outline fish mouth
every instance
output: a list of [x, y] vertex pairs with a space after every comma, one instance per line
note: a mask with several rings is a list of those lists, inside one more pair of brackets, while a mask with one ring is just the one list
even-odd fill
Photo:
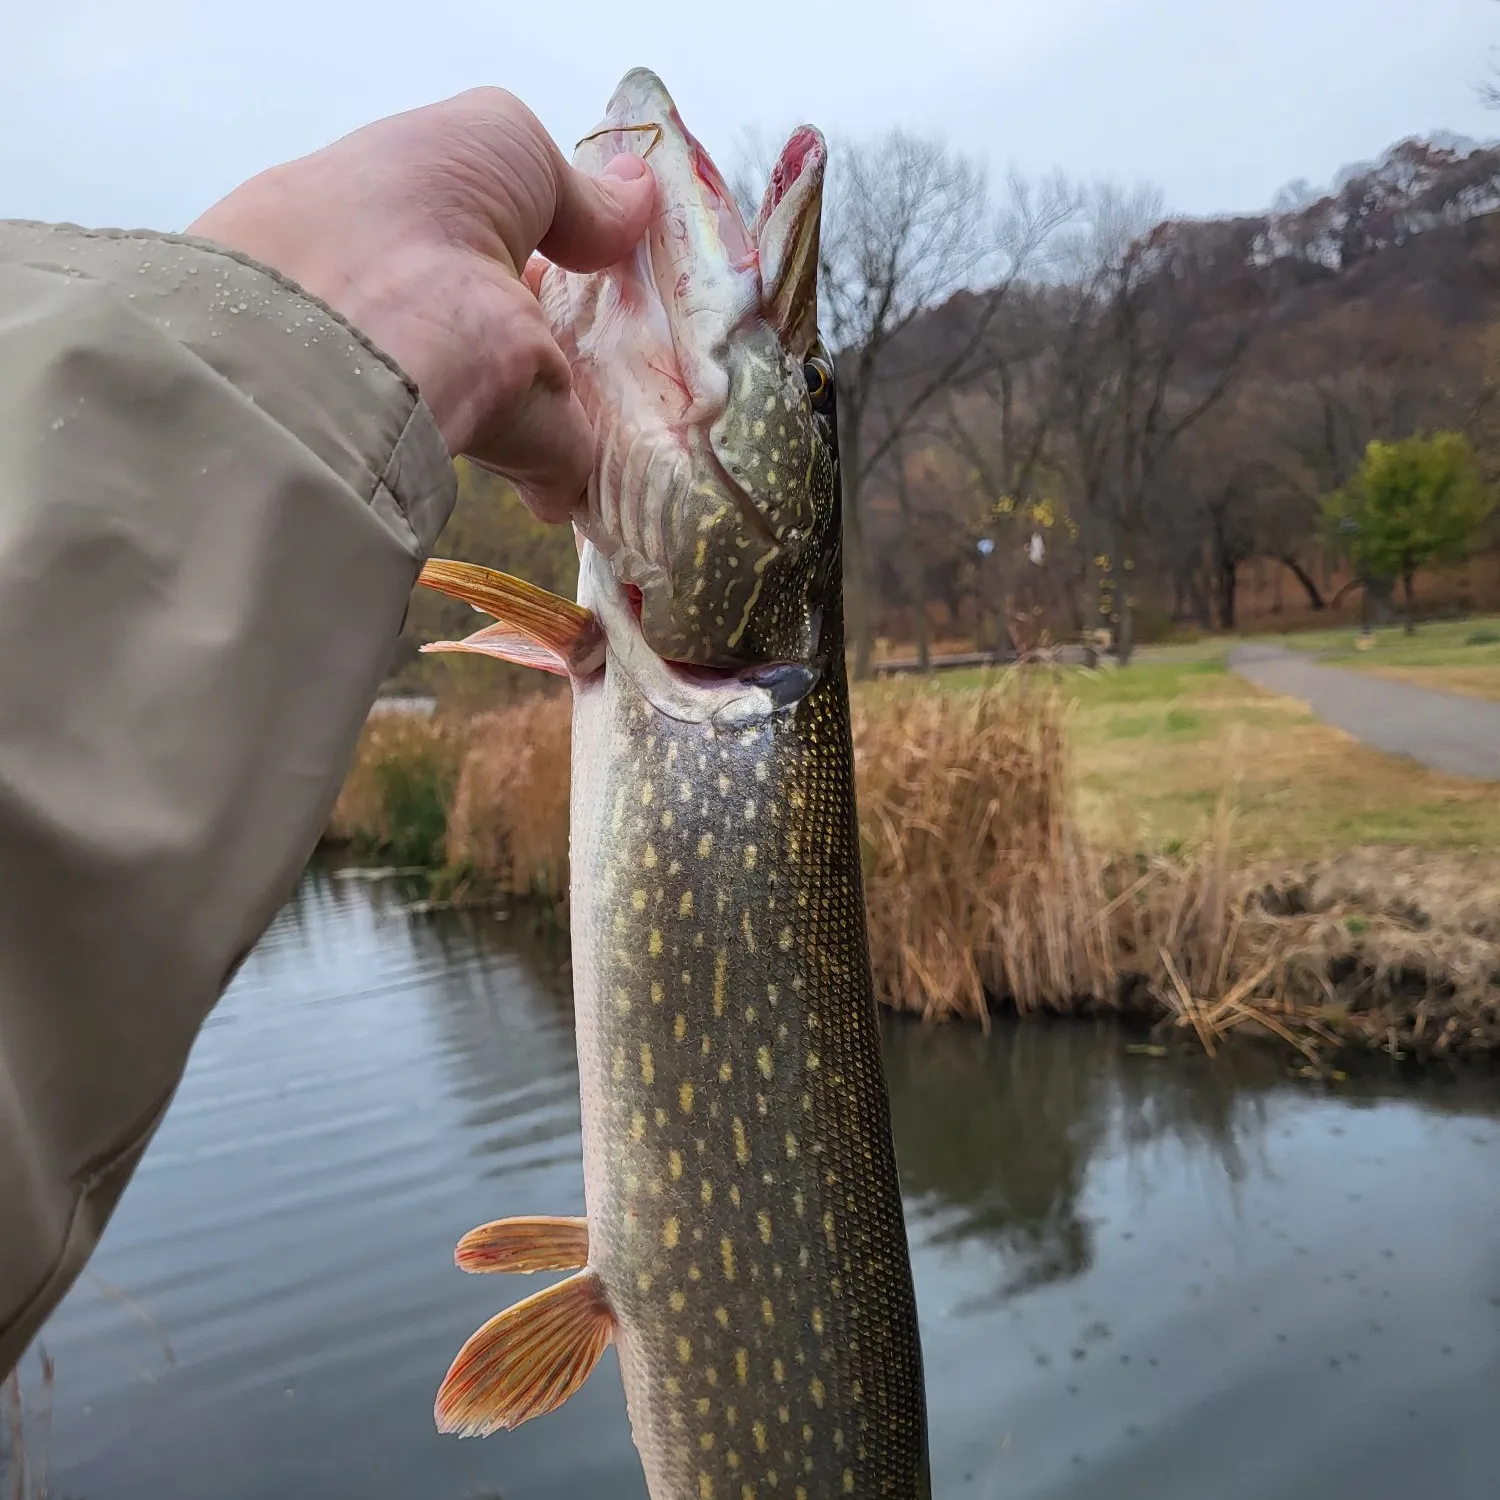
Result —
[[609, 652], [634, 686], [658, 712], [680, 722], [744, 727], [762, 723], [794, 707], [810, 694], [823, 675], [820, 664], [799, 662], [758, 663], [738, 668], [722, 668], [669, 660], [658, 655], [644, 638], [639, 621], [639, 591], [619, 582], [602, 552], [585, 538], [581, 540], [578, 602], [598, 618]]
[[645, 628], [663, 653], [734, 665], [735, 641], [714, 638], [708, 621], [720, 614], [733, 621], [754, 597], [698, 612], [702, 649], [688, 647], [687, 609], [702, 587], [698, 542], [709, 526], [715, 549], [735, 544], [745, 565], [802, 549], [811, 518], [792, 485], [784, 494], [775, 490], [777, 464], [767, 461], [765, 493], [744, 461], [750, 438], [749, 401], [803, 401], [803, 366], [816, 341], [817, 251], [827, 144], [812, 125], [794, 131], [770, 175], [758, 214], [749, 223], [712, 157], [688, 129], [658, 75], [640, 68], [626, 74], [611, 98], [602, 123], [576, 146], [574, 165], [596, 175], [618, 154], [636, 154], [651, 165], [657, 202], [645, 235], [631, 256], [591, 282], [557, 274], [543, 287], [542, 304], [574, 367], [575, 387], [596, 425], [596, 472], [577, 514], [578, 527], [607, 555], [621, 581], [645, 587]]

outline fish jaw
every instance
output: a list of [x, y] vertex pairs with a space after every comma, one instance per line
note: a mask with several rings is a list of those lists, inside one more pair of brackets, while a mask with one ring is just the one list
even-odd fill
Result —
[[596, 431], [596, 462], [576, 524], [607, 558], [619, 579], [639, 589], [642, 630], [658, 656], [723, 669], [746, 663], [809, 659], [817, 649], [816, 611], [806, 597], [812, 573], [809, 557], [825, 548], [834, 510], [830, 430], [810, 401], [805, 364], [816, 347], [817, 251], [826, 145], [815, 128], [799, 127], [782, 153], [753, 226], [747, 226], [718, 168], [687, 127], [659, 78], [637, 69], [621, 81], [600, 126], [577, 147], [575, 165], [597, 174], [616, 154], [635, 153], [651, 165], [658, 197], [646, 235], [626, 262], [586, 275], [548, 265], [539, 280], [539, 298], [549, 325], [571, 363], [575, 390]]

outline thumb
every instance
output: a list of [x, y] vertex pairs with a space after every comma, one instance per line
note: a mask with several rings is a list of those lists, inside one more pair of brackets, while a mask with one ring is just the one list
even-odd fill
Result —
[[646, 162], [632, 153], [621, 153], [611, 159], [600, 176], [591, 176], [569, 165], [563, 166], [557, 181], [558, 201], [552, 223], [537, 249], [551, 262], [579, 273], [599, 270], [625, 259], [643, 237], [655, 206], [655, 181]]

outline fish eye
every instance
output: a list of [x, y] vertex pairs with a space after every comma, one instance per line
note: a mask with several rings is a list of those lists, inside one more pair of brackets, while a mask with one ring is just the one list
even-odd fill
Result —
[[807, 360], [804, 365], [804, 375], [810, 400], [815, 411], [820, 411], [825, 408], [832, 394], [832, 373], [826, 362], [815, 357]]

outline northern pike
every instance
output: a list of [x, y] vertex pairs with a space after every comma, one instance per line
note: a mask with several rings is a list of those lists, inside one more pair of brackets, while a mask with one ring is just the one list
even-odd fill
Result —
[[580, 571], [576, 604], [462, 562], [429, 562], [421, 581], [474, 604], [497, 623], [445, 648], [485, 652], [568, 675], [572, 685], [571, 929], [587, 1217], [511, 1218], [480, 1226], [460, 1240], [455, 1259], [467, 1271], [572, 1270], [575, 1274], [505, 1309], [465, 1342], [437, 1394], [441, 1430], [483, 1435], [556, 1409], [581, 1385], [611, 1340], [617, 1348], [632, 1432], [653, 1500], [926, 1500], [930, 1495], [922, 1356], [867, 947], [843, 633], [839, 479], [832, 365], [817, 333], [818, 247], [826, 144], [810, 126], [790, 137], [751, 226], [656, 77], [640, 69], [628, 75], [574, 161], [595, 171], [617, 150], [645, 154], [657, 180], [657, 215], [633, 260], [592, 276], [547, 267], [538, 292], [597, 433], [597, 466], [578, 520]]

